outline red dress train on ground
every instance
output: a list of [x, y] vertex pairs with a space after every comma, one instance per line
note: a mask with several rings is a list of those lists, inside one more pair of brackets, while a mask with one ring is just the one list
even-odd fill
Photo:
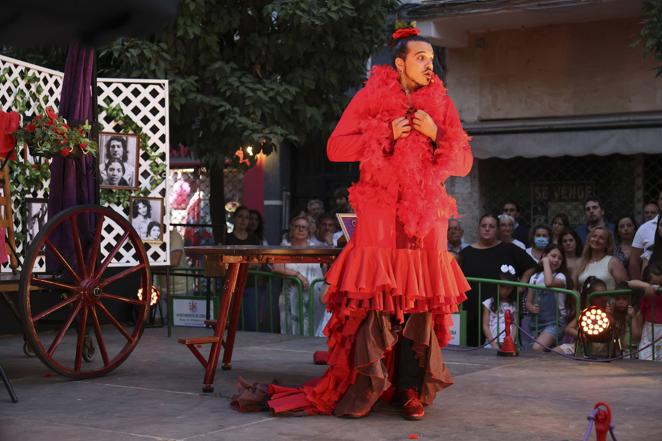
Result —
[[[361, 161], [361, 178], [350, 190], [350, 201], [357, 214], [357, 225], [353, 237], [334, 263], [326, 278], [329, 285], [325, 300], [332, 317], [325, 330], [329, 352], [328, 368], [324, 375], [298, 388], [271, 385], [269, 406], [277, 413], [303, 410], [309, 414], [364, 415], [392, 385], [394, 348], [398, 338], [410, 338], [420, 366], [426, 369], [419, 399], [425, 404], [431, 404], [437, 391], [453, 383], [443, 361], [440, 349], [448, 343], [450, 314], [456, 311], [470, 288], [454, 258], [447, 251], [447, 219], [456, 214], [455, 201], [446, 194], [443, 184], [449, 175], [462, 176], [469, 172], [473, 159], [466, 134], [461, 126], [457, 112], [440, 79], [435, 77], [431, 84], [408, 94], [401, 89], [395, 69], [382, 66], [374, 68], [366, 85], [351, 101], [328, 142], [327, 153], [331, 161], [346, 162]], [[393, 143], [390, 121], [418, 109], [426, 111], [438, 125], [438, 138], [435, 143], [413, 129], [407, 137]]]

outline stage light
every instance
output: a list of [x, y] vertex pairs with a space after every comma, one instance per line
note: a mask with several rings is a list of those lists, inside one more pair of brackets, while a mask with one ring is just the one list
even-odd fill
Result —
[[581, 332], [588, 341], [603, 341], [610, 338], [613, 321], [611, 315], [598, 306], [590, 306], [582, 311], [578, 321]]
[[[159, 302], [161, 296], [160, 292], [157, 287], [156, 287], [152, 285], [151, 292], [150, 306], [153, 306]], [[137, 295], [138, 299], [142, 301], [142, 288], [141, 288], [137, 291]]]

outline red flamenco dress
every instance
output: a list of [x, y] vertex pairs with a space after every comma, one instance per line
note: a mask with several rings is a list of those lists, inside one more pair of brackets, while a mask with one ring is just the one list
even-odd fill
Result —
[[[352, 100], [328, 141], [327, 151], [330, 161], [343, 162], [360, 161], [361, 179], [350, 188], [350, 201], [357, 214], [357, 225], [353, 237], [334, 263], [326, 278], [329, 285], [325, 301], [332, 316], [325, 330], [329, 352], [328, 368], [324, 375], [298, 388], [270, 385], [268, 406], [276, 413], [303, 411], [310, 414], [365, 415], [379, 398], [392, 388], [394, 350], [398, 338], [409, 338], [420, 368], [424, 368], [423, 383], [419, 393], [422, 404], [431, 404], [437, 391], [453, 384], [439, 350], [449, 342], [450, 314], [455, 313], [470, 288], [454, 258], [447, 251], [447, 225], [449, 217], [457, 214], [455, 200], [445, 192], [444, 183], [449, 176], [465, 176], [470, 170], [473, 159], [466, 134], [462, 128], [457, 112], [440, 79], [435, 76], [431, 84], [408, 94], [401, 88], [396, 71], [389, 66], [374, 67], [365, 86]], [[393, 143], [391, 121], [419, 109], [426, 111], [439, 127], [436, 143], [413, 129], [408, 136]]]

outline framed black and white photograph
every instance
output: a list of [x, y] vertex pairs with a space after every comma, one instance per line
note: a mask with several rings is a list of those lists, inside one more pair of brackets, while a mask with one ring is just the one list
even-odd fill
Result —
[[48, 210], [47, 199], [43, 198], [29, 198], [25, 200], [26, 216], [26, 232], [27, 242], [29, 245], [44, 226], [48, 220]]
[[164, 202], [164, 198], [144, 197], [131, 197], [130, 202], [130, 221], [132, 225], [138, 233], [143, 242], [163, 242], [163, 222]]
[[99, 174], [101, 182], [100, 187], [111, 189], [133, 189], [138, 187], [139, 182], [138, 178], [139, 168], [140, 143], [138, 135], [103, 132], [99, 134]]

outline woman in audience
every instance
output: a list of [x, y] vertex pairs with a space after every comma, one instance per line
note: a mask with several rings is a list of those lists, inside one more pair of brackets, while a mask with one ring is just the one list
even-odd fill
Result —
[[[511, 243], [500, 242], [497, 237], [499, 222], [498, 218], [492, 214], [486, 214], [481, 217], [479, 223], [479, 240], [463, 249], [460, 253], [460, 264], [465, 276], [495, 279], [500, 279], [500, 269], [496, 262], [514, 267], [517, 277], [527, 280], [531, 270], [535, 267], [535, 261], [523, 250]], [[463, 308], [467, 313], [467, 344], [471, 346], [478, 346], [480, 343], [478, 327], [479, 323], [479, 309], [483, 300], [496, 295], [496, 284], [484, 284], [480, 291], [481, 296], [479, 300], [479, 293], [478, 284], [472, 283], [472, 291], [467, 293], [467, 300], [463, 304]]]
[[244, 206], [238, 206], [235, 210], [232, 216], [233, 228], [232, 232], [228, 233], [226, 236], [226, 245], [260, 245], [261, 243], [257, 236], [251, 233], [248, 229], [250, 217], [250, 210]]
[[586, 279], [590, 276], [594, 276], [602, 280], [606, 285], [608, 290], [614, 290], [617, 284], [627, 280], [627, 274], [623, 265], [613, 254], [614, 252], [613, 237], [609, 229], [603, 226], [597, 226], [590, 231], [579, 262], [576, 274], [575, 286], [583, 286]]
[[507, 214], [502, 214], [498, 216], [499, 224], [499, 231], [498, 236], [501, 241], [505, 243], [512, 243], [517, 246], [524, 250], [526, 247], [524, 243], [513, 237], [513, 233], [514, 229], [515, 221], [513, 217]]
[[635, 220], [630, 216], [623, 216], [616, 222], [615, 230], [616, 246], [614, 252], [614, 256], [620, 260], [626, 270], [628, 270], [630, 253], [632, 248], [632, 243], [637, 227]]
[[262, 245], [268, 245], [268, 243], [264, 237], [264, 224], [262, 215], [259, 211], [254, 209], [249, 209], [249, 221], [247, 230], [251, 233], [255, 235], [260, 241]]
[[[316, 284], [313, 300], [310, 299], [310, 284], [315, 280], [324, 278], [321, 265], [312, 263], [288, 263], [286, 264], [273, 264], [273, 271], [281, 274], [299, 279], [301, 285], [287, 279], [283, 282], [283, 286], [279, 300], [281, 334], [301, 335], [301, 328], [303, 324], [303, 335], [310, 335], [310, 319], [313, 318], [313, 334], [317, 328], [324, 315], [324, 306], [320, 300], [324, 286], [323, 282]], [[298, 247], [308, 247], [313, 245], [309, 237], [309, 231], [310, 225], [307, 216], [295, 216], [290, 221], [289, 240], [284, 240], [280, 245]], [[299, 298], [299, 286], [303, 287], [303, 295]], [[300, 305], [299, 301], [303, 301], [303, 305]], [[299, 316], [303, 310], [303, 317]], [[312, 304], [313, 310], [309, 309]]]
[[583, 245], [579, 236], [574, 229], [566, 229], [561, 232], [560, 237], [560, 244], [563, 251], [567, 269], [572, 281], [576, 280], [576, 271], [578, 267]]
[[537, 263], [540, 259], [545, 249], [550, 243], [550, 239], [552, 235], [551, 227], [542, 224], [538, 224], [531, 230], [529, 242], [533, 245], [525, 250]]
[[553, 217], [551, 224], [552, 230], [552, 243], [556, 244], [560, 244], [561, 232], [567, 229], [571, 229], [570, 224], [569, 217], [564, 213], [560, 213]]

